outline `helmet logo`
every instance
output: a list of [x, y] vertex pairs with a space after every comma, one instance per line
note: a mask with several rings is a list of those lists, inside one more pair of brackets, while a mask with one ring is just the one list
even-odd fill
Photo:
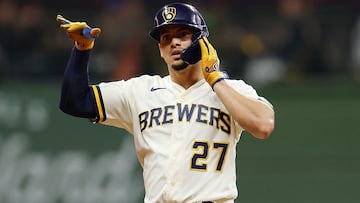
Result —
[[176, 8], [174, 7], [167, 7], [167, 9], [166, 7], [162, 13], [163, 18], [165, 22], [167, 22], [171, 21], [175, 18], [176, 14]]

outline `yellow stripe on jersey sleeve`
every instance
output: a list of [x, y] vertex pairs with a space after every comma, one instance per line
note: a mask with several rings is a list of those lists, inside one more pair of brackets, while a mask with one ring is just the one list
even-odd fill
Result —
[[103, 122], [105, 119], [104, 113], [104, 109], [102, 104], [99, 90], [97, 86], [96, 85], [92, 85], [92, 87], [95, 99], [98, 112], [98, 117], [99, 115], [98, 122]]

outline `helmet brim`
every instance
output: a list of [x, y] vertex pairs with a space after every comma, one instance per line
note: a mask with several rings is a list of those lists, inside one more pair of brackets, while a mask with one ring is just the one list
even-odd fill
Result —
[[166, 24], [163, 24], [159, 26], [155, 27], [154, 28], [150, 30], [149, 35], [154, 39], [159, 42], [160, 40], [160, 36], [161, 30], [162, 30], [169, 26], [174, 25], [179, 25], [187, 27], [194, 31], [193, 32], [193, 33], [200, 32], [201, 30], [201, 28], [199, 28], [196, 26], [186, 24], [178, 23], [170, 23]]

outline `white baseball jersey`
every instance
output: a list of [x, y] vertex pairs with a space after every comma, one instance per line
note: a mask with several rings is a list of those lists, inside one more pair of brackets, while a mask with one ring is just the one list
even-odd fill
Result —
[[[124, 81], [102, 83], [97, 86], [93, 86], [101, 123], [125, 129], [134, 136], [134, 140], [137, 156], [143, 169], [143, 176], [145, 188], [144, 203], [181, 202], [200, 202], [204, 201], [225, 202], [233, 202], [237, 195], [235, 159], [236, 155], [236, 146], [243, 128], [236, 123], [222, 103], [205, 80], [199, 81], [187, 90], [172, 81], [169, 76], [163, 77], [145, 75]], [[241, 93], [250, 97], [261, 99], [253, 88], [241, 80], [225, 80], [232, 86]]]

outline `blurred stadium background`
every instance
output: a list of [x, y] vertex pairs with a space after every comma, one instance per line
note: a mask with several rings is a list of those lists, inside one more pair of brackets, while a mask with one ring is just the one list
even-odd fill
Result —
[[[186, 1], [195, 5], [205, 17], [210, 31], [210, 38], [219, 53], [223, 68], [233, 78], [241, 78], [254, 86], [260, 95], [267, 97], [274, 105], [276, 113], [276, 129], [271, 137], [264, 141], [257, 140], [245, 133], [239, 143], [237, 162], [239, 197], [236, 202], [259, 203], [336, 203], [343, 202], [350, 203], [359, 201], [360, 162], [360, 119], [360, 1], [356, 0], [204, 0], [200, 1]], [[37, 0], [0, 0], [0, 203], [113, 203], [118, 202], [141, 203], [144, 194], [140, 167], [136, 159], [131, 135], [120, 129], [91, 124], [86, 120], [74, 118], [63, 114], [58, 108], [61, 79], [72, 45], [55, 20], [56, 14], [61, 14], [70, 20], [87, 21], [89, 25], [101, 27], [103, 31], [95, 46], [90, 63], [90, 79], [92, 83], [111, 80], [125, 79], [145, 73], [166, 75], [166, 69], [159, 56], [157, 44], [146, 35], [151, 27], [154, 13], [168, 1], [122, 0], [53, 1]]]

